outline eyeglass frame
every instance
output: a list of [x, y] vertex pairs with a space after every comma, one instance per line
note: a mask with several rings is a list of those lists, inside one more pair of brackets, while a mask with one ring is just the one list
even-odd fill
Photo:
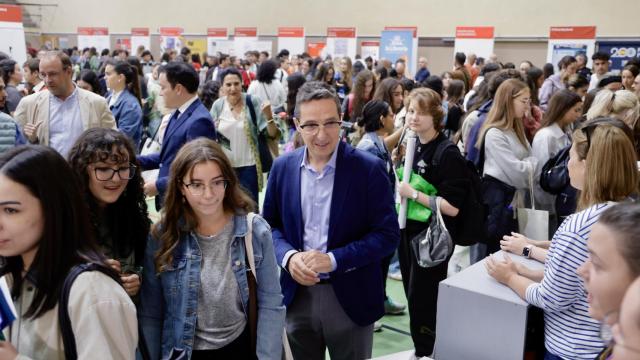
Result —
[[42, 81], [43, 81], [49, 77], [49, 78], [53, 77], [57, 77], [63, 74], [64, 74], [67, 69], [69, 69], [71, 68], [67, 66], [63, 66], [62, 71], [58, 72], [53, 72], [49, 73], [39, 72], [38, 74], [38, 78]]
[[[321, 123], [316, 123], [300, 124], [300, 120], [296, 120], [300, 129], [302, 133], [309, 135], [316, 135], [319, 131], [321, 127], [326, 131], [328, 130], [336, 130], [340, 129], [341, 124], [342, 126], [343, 121], [337, 120], [328, 121], [324, 123], [320, 124]], [[333, 128], [327, 129], [327, 125], [336, 126], [336, 128], [334, 129]], [[310, 129], [311, 126], [316, 126], [315, 130]], [[308, 128], [310, 130], [304, 130]]]
[[[214, 191], [215, 187], [210, 183], [215, 182], [223, 181], [223, 190], [225, 190], [225, 192], [228, 187], [230, 182], [228, 179], [214, 179], [216, 180], [211, 180], [208, 184], [203, 182], [193, 182], [188, 184], [183, 182], [180, 183], [184, 185], [192, 196], [201, 196], [205, 193], [207, 188], [210, 188], [212, 192]], [[194, 189], [191, 187], [194, 185], [203, 185], [204, 187], [201, 193], [193, 193]]]
[[[119, 180], [130, 180], [135, 176], [136, 172], [137, 166], [131, 163], [130, 162], [128, 168], [121, 167], [116, 170], [115, 170], [111, 167], [97, 167], [93, 166], [95, 176], [98, 181], [104, 181], [102, 182], [111, 181], [114, 177], [117, 172]], [[111, 176], [107, 179], [101, 179], [98, 175], [98, 171], [101, 170], [105, 170], [108, 169], [112, 171], [112, 172]], [[124, 170], [122, 169], [128, 169], [129, 171], [129, 176], [131, 176], [127, 178], [123, 178], [119, 172]]]

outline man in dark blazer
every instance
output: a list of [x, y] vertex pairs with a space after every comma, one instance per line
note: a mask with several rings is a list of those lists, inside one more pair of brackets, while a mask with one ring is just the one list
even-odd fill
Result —
[[373, 334], [373, 323], [384, 315], [384, 300], [380, 261], [397, 247], [400, 236], [389, 181], [382, 161], [340, 141], [340, 104], [334, 91], [321, 82], [307, 82], [298, 92], [296, 104], [296, 126], [307, 146], [277, 158], [270, 173], [264, 203], [264, 217], [271, 225], [277, 260], [284, 270], [281, 274], [281, 284], [287, 309], [287, 331], [295, 359], [324, 359], [327, 347], [332, 359], [362, 359], [371, 357]]
[[158, 178], [154, 181], [146, 182], [144, 186], [145, 195], [156, 196], [156, 208], [160, 209], [168, 181], [170, 166], [180, 148], [187, 142], [199, 137], [205, 137], [216, 140], [216, 133], [213, 121], [209, 113], [197, 96], [197, 91], [199, 83], [198, 73], [189, 64], [178, 62], [172, 62], [160, 69], [159, 82], [161, 89], [160, 95], [164, 98], [166, 107], [176, 109], [171, 116], [166, 128], [160, 152], [138, 157], [141, 167], [145, 170], [159, 169]]

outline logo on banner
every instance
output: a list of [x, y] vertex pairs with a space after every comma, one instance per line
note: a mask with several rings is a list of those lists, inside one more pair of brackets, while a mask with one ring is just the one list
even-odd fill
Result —
[[385, 51], [390, 52], [405, 52], [405, 53], [409, 51], [409, 47], [405, 44], [404, 40], [401, 36], [397, 35], [393, 37], [388, 45], [385, 45]]

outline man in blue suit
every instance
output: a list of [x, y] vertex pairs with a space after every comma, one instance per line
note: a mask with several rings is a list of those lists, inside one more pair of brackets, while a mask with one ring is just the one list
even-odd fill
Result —
[[161, 89], [160, 95], [164, 97], [166, 107], [175, 109], [167, 125], [160, 152], [138, 157], [143, 170], [159, 169], [158, 177], [155, 181], [145, 183], [144, 188], [145, 194], [149, 196], [156, 196], [156, 208], [160, 209], [168, 181], [170, 166], [180, 148], [187, 142], [199, 137], [205, 137], [216, 140], [216, 133], [213, 121], [208, 111], [197, 97], [197, 91], [199, 83], [198, 73], [189, 64], [173, 61], [160, 69], [159, 82]]
[[324, 359], [327, 347], [332, 359], [362, 359], [371, 357], [373, 337], [373, 323], [384, 314], [384, 300], [380, 261], [397, 247], [400, 235], [389, 182], [383, 162], [340, 141], [340, 104], [334, 91], [322, 82], [307, 82], [298, 92], [296, 104], [296, 126], [307, 146], [280, 157], [275, 161], [270, 174], [264, 202], [264, 218], [271, 224], [277, 260], [284, 270], [281, 274], [281, 283], [287, 308], [287, 331], [295, 359]]

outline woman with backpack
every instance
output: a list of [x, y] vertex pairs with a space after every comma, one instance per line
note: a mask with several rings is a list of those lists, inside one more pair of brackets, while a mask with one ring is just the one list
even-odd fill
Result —
[[221, 146], [209, 139], [200, 138], [183, 145], [173, 162], [161, 220], [154, 228], [146, 251], [141, 299], [141, 320], [145, 336], [153, 359], [176, 359], [180, 354], [188, 359], [280, 359], [285, 317], [285, 312], [270, 228], [264, 219], [250, 212], [255, 211], [256, 205], [240, 186], [239, 180]]
[[513, 214], [514, 205], [523, 203], [537, 164], [537, 159], [531, 156], [531, 149], [524, 130], [523, 119], [530, 106], [530, 91], [528, 87], [522, 80], [510, 79], [503, 82], [498, 88], [486, 121], [482, 127], [478, 136], [477, 147], [480, 151], [480, 163], [483, 170], [483, 195], [487, 211], [487, 235], [486, 244], [479, 244], [471, 249], [471, 262], [475, 263], [490, 254], [499, 250], [499, 242], [503, 236], [516, 230]]
[[[581, 191], [578, 206], [578, 212], [566, 219], [553, 236], [546, 259], [544, 271], [534, 271], [522, 265], [517, 265], [505, 254], [504, 259], [490, 258], [485, 263], [488, 273], [498, 281], [514, 290], [522, 299], [544, 311], [546, 359], [594, 359], [603, 348], [600, 323], [589, 316], [589, 300], [585, 283], [578, 274], [578, 267], [586, 261], [590, 253], [587, 244], [594, 225], [605, 211], [620, 202], [637, 196], [639, 179], [631, 130], [622, 121], [611, 118], [598, 118], [584, 124], [581, 128], [573, 132], [573, 141], [568, 168], [571, 185]], [[539, 248], [529, 247], [525, 255], [531, 256]]]
[[582, 102], [580, 96], [573, 92], [565, 89], [557, 92], [552, 96], [547, 110], [544, 115], [540, 130], [535, 135], [532, 145], [532, 155], [538, 160], [538, 164], [535, 175], [534, 195], [537, 209], [549, 211], [549, 233], [552, 235], [559, 225], [555, 204], [556, 196], [542, 189], [540, 185], [540, 177], [542, 169], [547, 162], [562, 150], [571, 145], [571, 138], [570, 134], [574, 123], [580, 118], [582, 111]]
[[[71, 168], [59, 154], [51, 148], [37, 145], [29, 145], [12, 149], [0, 155], [0, 251], [3, 279], [11, 290], [17, 317], [4, 332], [7, 341], [0, 341], [0, 354], [5, 359], [68, 359], [76, 357], [82, 359], [134, 359], [138, 336], [136, 309], [132, 301], [118, 281], [118, 274], [107, 265], [105, 258], [96, 246], [87, 211]], [[84, 264], [93, 264], [98, 271], [81, 272], [72, 283], [70, 274]]]
[[118, 273], [127, 293], [132, 297], [138, 294], [142, 278], [142, 266], [150, 225], [143, 188], [144, 183], [138, 167], [133, 145], [126, 135], [113, 129], [93, 128], [84, 132], [70, 151], [69, 162], [74, 171], [89, 211], [92, 228], [98, 243], [109, 263]]
[[[467, 165], [456, 146], [445, 146], [447, 142], [451, 144], [443, 132], [443, 111], [440, 95], [431, 89], [419, 88], [413, 90], [409, 95], [407, 115], [406, 119], [410, 128], [418, 136], [412, 168], [412, 179], [408, 182], [403, 180], [398, 187], [399, 194], [408, 200], [410, 206], [418, 206], [423, 209], [428, 209], [431, 214], [428, 218], [408, 217], [398, 250], [403, 284], [409, 308], [411, 336], [414, 344], [416, 357], [430, 356], [433, 352], [435, 341], [438, 283], [447, 277], [448, 264], [451, 254], [447, 256], [446, 260], [435, 266], [426, 269], [419, 265], [410, 244], [411, 240], [429, 226], [429, 221], [435, 217], [436, 203], [440, 201], [440, 208], [445, 224], [451, 235], [455, 240], [459, 227], [458, 216], [467, 195], [470, 184], [466, 173]], [[441, 153], [437, 160], [435, 155], [439, 148]]]

